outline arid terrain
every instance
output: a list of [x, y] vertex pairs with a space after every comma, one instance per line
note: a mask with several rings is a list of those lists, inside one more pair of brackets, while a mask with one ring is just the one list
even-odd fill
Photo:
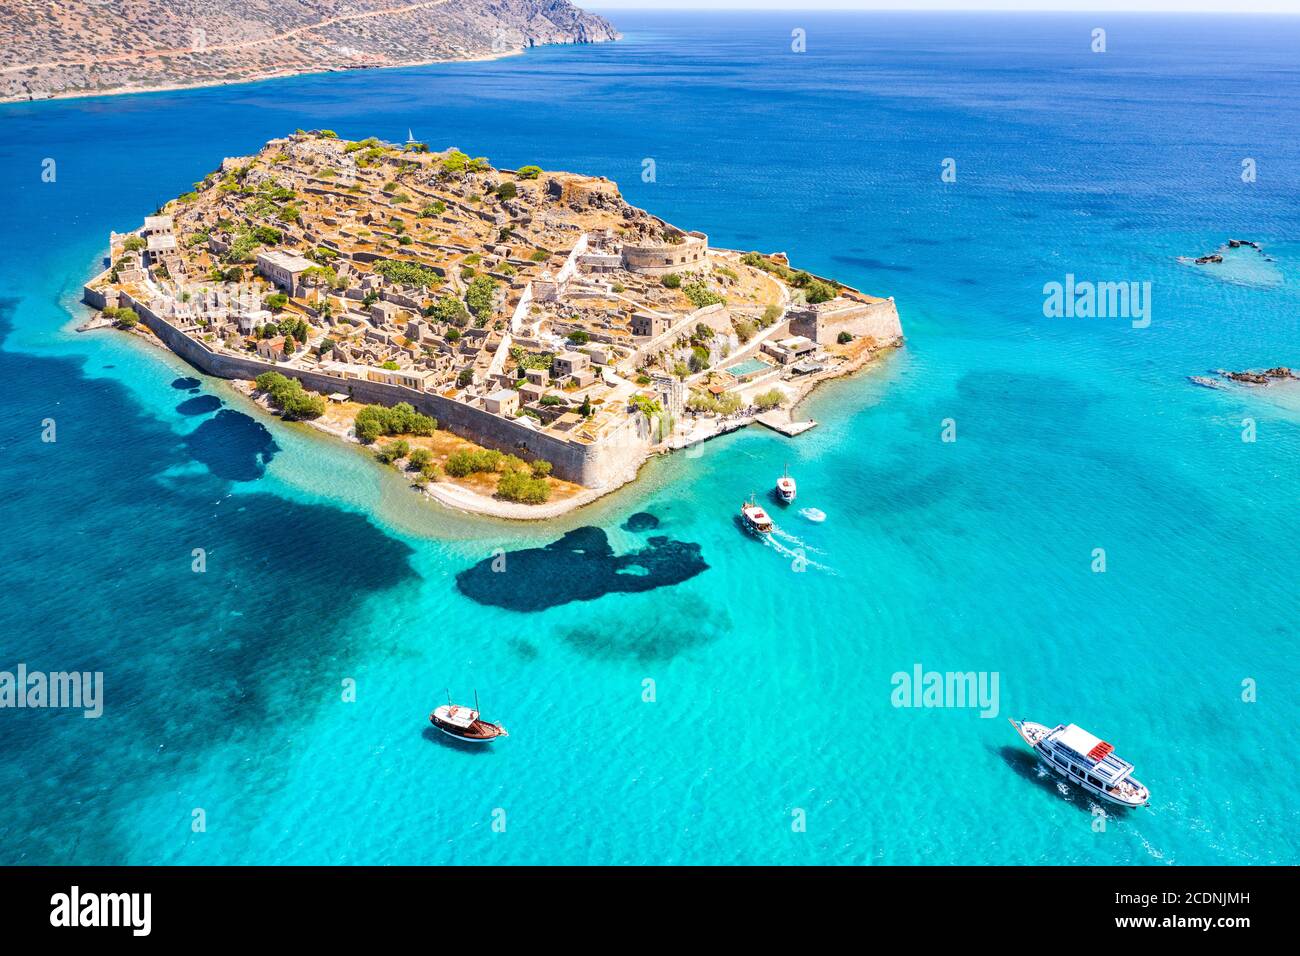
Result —
[[539, 44], [603, 42], [619, 38], [611, 23], [561, 0], [168, 0], [3, 0], [0, 4], [0, 102], [221, 84], [290, 74], [498, 57]]

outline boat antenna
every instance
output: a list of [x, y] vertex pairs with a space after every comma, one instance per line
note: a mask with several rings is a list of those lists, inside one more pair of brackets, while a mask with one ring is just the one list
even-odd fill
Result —
[[475, 710], [480, 711], [481, 709], [479, 705], [477, 690], [475, 688], [474, 692], [475, 700]]
[[451, 699], [449, 689], [446, 689], [447, 698], [448, 704], [448, 706], [451, 706]]

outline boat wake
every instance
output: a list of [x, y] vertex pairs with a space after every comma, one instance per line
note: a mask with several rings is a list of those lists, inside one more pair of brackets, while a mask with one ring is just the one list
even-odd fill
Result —
[[[772, 534], [766, 535], [763, 541], [764, 545], [774, 550], [779, 554], [794, 561], [800, 562], [803, 568], [811, 568], [833, 575], [838, 574], [835, 570], [810, 558], [808, 554], [809, 548], [793, 536], [775, 530]], [[795, 546], [791, 547], [786, 541], [790, 542]]]
[[804, 518], [815, 523], [825, 522], [826, 516], [825, 512], [813, 507], [802, 508], [798, 513]]
[[808, 544], [796, 536], [778, 527], [774, 527], [772, 533], [772, 537], [778, 538], [785, 543], [795, 548], [799, 548], [806, 552], [821, 554], [825, 554], [825, 551]]

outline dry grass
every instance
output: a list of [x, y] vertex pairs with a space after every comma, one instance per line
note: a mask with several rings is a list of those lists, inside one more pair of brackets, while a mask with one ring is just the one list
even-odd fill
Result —
[[[460, 450], [473, 451], [482, 450], [482, 446], [444, 430], [438, 430], [431, 436], [384, 436], [376, 442], [375, 446], [400, 439], [405, 440], [413, 450], [418, 447], [430, 450], [441, 473], [438, 480], [490, 497], [495, 494], [498, 478], [497, 473], [477, 473], [461, 478], [453, 478], [445, 474], [445, 464], [449, 456]], [[351, 401], [337, 403], [327, 401], [327, 409], [318, 422], [343, 435], [353, 424], [357, 414], [365, 405]], [[584, 491], [581, 485], [551, 477], [547, 479], [550, 489], [550, 501], [558, 501], [568, 499]]]

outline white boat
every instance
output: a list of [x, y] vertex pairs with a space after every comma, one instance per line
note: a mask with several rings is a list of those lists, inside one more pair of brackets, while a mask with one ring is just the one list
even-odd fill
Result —
[[752, 497], [741, 505], [741, 518], [747, 529], [756, 534], [763, 535], [772, 533], [773, 524], [769, 516], [761, 506], [757, 505]]
[[787, 467], [782, 477], [778, 478], [776, 485], [776, 493], [779, 499], [785, 504], [789, 504], [794, 502], [797, 490], [795, 480], [789, 475]]
[[1026, 720], [1016, 721], [1010, 721], [1027, 744], [1036, 752], [1043, 763], [1061, 776], [1107, 802], [1129, 807], [1149, 806], [1149, 790], [1132, 776], [1134, 765], [1118, 757], [1114, 752], [1113, 746], [1074, 724], [1052, 727]]
[[485, 743], [508, 734], [503, 726], [483, 720], [477, 708], [477, 693], [475, 693], [476, 704], [475, 708], [452, 704], [449, 696], [447, 705], [438, 706], [430, 716], [430, 722], [445, 734], [460, 740], [477, 743]]

